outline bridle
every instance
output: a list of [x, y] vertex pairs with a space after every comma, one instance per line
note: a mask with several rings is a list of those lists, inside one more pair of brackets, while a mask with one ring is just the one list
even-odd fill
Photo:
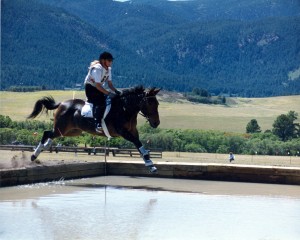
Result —
[[[143, 107], [143, 104], [147, 104], [149, 99], [152, 98], [156, 98], [156, 96], [147, 96], [146, 93], [144, 93], [136, 95], [137, 99], [136, 99], [138, 110], [139, 110], [138, 113], [142, 116], [148, 121], [149, 121], [150, 117], [146, 114], [142, 113], [141, 111]], [[125, 101], [126, 102], [127, 102], [126, 99], [127, 101], [126, 97], [122, 97]]]
[[140, 108], [139, 114], [144, 117], [148, 122], [150, 118], [150, 117], [145, 114], [141, 112], [143, 102], [144, 103], [148, 103], [148, 99], [151, 98], [156, 98], [156, 96], [143, 96], [143, 98], [141, 100], [139, 104], [139, 110]]

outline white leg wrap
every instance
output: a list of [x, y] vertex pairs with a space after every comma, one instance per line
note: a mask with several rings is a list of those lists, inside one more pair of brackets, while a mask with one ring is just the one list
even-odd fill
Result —
[[36, 157], [38, 157], [38, 156], [44, 148], [44, 145], [40, 142], [38, 146], [36, 148], [33, 155]]
[[48, 139], [44, 145], [44, 150], [46, 150], [50, 149], [51, 146], [53, 141], [52, 139], [48, 138]]
[[145, 165], [146, 167], [151, 166], [153, 166], [153, 162], [149, 159], [145, 159], [145, 158], [144, 156], [149, 154], [149, 151], [144, 148], [144, 146], [143, 146], [139, 148], [140, 153], [143, 155], [143, 159], [145, 163]]
[[144, 146], [141, 146], [139, 149], [140, 153], [144, 156], [149, 154], [149, 151], [144, 148]]
[[145, 160], [144, 158], [145, 165], [146, 167], [153, 166], [153, 164], [152, 160], [148, 159], [150, 160]]

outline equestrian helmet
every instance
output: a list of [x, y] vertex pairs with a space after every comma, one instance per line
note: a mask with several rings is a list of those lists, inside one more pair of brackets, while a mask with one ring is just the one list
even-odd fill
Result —
[[104, 52], [100, 54], [99, 59], [100, 60], [113, 60], [114, 59], [111, 53], [107, 52]]

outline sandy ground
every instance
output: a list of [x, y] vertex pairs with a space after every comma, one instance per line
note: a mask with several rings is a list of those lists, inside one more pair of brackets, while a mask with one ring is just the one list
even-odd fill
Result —
[[[58, 153], [42, 152], [38, 159], [39, 163], [31, 162], [30, 157], [32, 152], [1, 150], [0, 153], [0, 169], [31, 167], [37, 164], [44, 165], [63, 164], [67, 163], [82, 162], [114, 161], [133, 161], [142, 162], [142, 159], [138, 157], [120, 156], [113, 157], [111, 154], [105, 158], [103, 155], [89, 155], [85, 153], [64, 153], [62, 152]], [[196, 153], [176, 152], [163, 152], [163, 158], [153, 158], [154, 163], [161, 162], [209, 163], [229, 164], [228, 156], [225, 154]], [[277, 166], [288, 167], [300, 167], [300, 157], [292, 156], [276, 156], [244, 155], [235, 155], [235, 160], [230, 164]]]

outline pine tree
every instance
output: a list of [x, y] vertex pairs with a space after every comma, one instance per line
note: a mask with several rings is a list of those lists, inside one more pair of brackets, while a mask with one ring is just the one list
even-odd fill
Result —
[[246, 133], [256, 133], [261, 132], [261, 129], [256, 119], [253, 119], [247, 124], [246, 129]]

